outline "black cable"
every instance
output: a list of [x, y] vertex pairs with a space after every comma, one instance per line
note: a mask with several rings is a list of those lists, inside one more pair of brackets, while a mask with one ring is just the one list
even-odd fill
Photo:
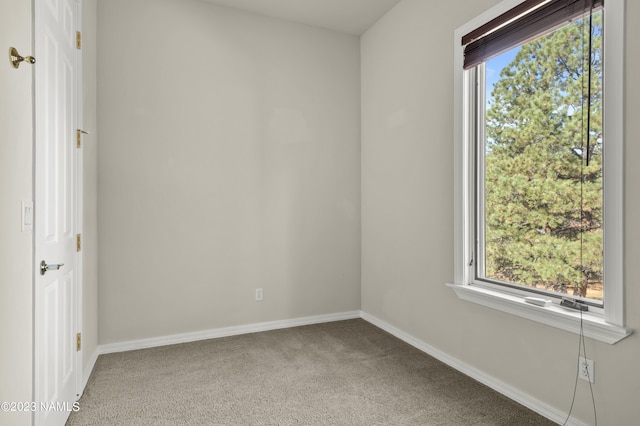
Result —
[[[570, 418], [574, 405], [577, 392], [577, 386], [579, 377], [580, 369], [580, 355], [583, 354], [585, 359], [587, 358], [585, 340], [584, 336], [583, 321], [583, 313], [580, 309], [580, 329], [578, 347], [577, 367], [573, 393], [571, 405], [568, 413], [562, 425], [565, 426]], [[595, 400], [593, 389], [591, 382], [590, 373], [587, 368], [587, 377], [589, 384], [591, 396], [594, 415], [594, 426], [597, 426], [597, 416]]]
[[587, 91], [587, 114], [586, 145], [586, 165], [588, 168], [590, 161], [590, 141], [591, 119], [592, 78], [592, 63], [593, 35], [593, 3], [590, 8], [589, 21], [589, 32], [588, 45], [589, 51], [587, 56], [588, 60], [588, 77], [587, 82], [588, 86]]
[[[586, 166], [589, 167], [590, 157], [590, 137], [591, 123], [592, 91], [592, 78], [593, 68], [592, 64], [593, 42], [593, 6], [594, 2], [592, 1], [590, 6], [589, 15], [589, 32], [588, 43], [589, 49], [587, 57], [588, 59], [588, 76], [587, 85], [588, 83], [587, 96], [588, 100], [587, 107], [587, 124], [586, 135], [587, 139], [586, 150]], [[595, 400], [590, 374], [592, 374], [587, 367], [586, 371], [592, 402], [595, 426], [597, 426], [597, 416]], [[582, 344], [582, 350], [585, 360], [588, 359], [586, 349], [583, 326], [583, 312], [580, 310], [580, 334], [579, 345]], [[580, 357], [578, 354], [578, 375], [580, 370]], [[575, 386], [574, 388], [574, 400], [575, 398]], [[579, 347], [579, 355], [580, 353], [580, 345]], [[577, 377], [576, 379], [576, 386], [577, 384]]]
[[579, 377], [580, 365], [581, 344], [582, 338], [582, 311], [580, 311], [580, 316], [581, 320], [580, 327], [580, 338], [578, 344], [578, 350], [577, 365], [575, 379], [573, 394], [571, 403], [569, 411], [566, 418], [563, 423], [562, 426], [566, 425], [571, 415], [574, 405], [577, 392], [577, 386]]
[[[586, 166], [589, 167], [590, 151], [590, 137], [591, 123], [592, 91], [592, 78], [593, 68], [592, 64], [593, 42], [593, 6], [594, 2], [592, 1], [590, 6], [589, 17], [589, 37], [588, 42], [589, 46], [588, 59], [588, 94], [587, 117], [587, 149]], [[594, 425], [597, 426], [597, 414], [592, 382], [590, 374], [594, 373], [587, 368], [586, 370], [590, 391], [594, 416]], [[582, 350], [585, 360], [588, 359], [586, 349], [583, 326], [583, 312], [580, 310], [580, 338], [579, 340], [582, 344]], [[579, 375], [580, 362], [580, 358], [578, 355], [578, 373]], [[575, 398], [575, 388], [574, 390], [574, 400]]]
[[[595, 400], [590, 374], [591, 374], [590, 370], [587, 367], [587, 377], [589, 385], [592, 402], [593, 409], [594, 415], [594, 426], [597, 426], [597, 416]], [[582, 311], [580, 311], [580, 320], [581, 318], [580, 327], [580, 333], [584, 358], [587, 359], [586, 348], [583, 330], [582, 315]]]

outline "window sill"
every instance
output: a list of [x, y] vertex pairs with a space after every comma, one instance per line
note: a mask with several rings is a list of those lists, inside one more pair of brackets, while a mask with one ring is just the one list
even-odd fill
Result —
[[[547, 307], [543, 307], [526, 303], [523, 298], [476, 286], [455, 284], [448, 283], [447, 286], [451, 288], [460, 299], [475, 303], [537, 322], [577, 334], [580, 334], [580, 312], [563, 308], [555, 304]], [[582, 315], [583, 331], [585, 336], [609, 344], [614, 344], [632, 334], [632, 330], [605, 322], [603, 318], [585, 311]]]

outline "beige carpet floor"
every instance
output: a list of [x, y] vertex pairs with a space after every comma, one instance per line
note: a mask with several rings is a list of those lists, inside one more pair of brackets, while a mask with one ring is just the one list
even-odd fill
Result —
[[548, 420], [364, 321], [357, 319], [161, 347], [100, 356], [79, 404], [81, 410], [71, 415], [66, 425], [416, 425], [553, 425]]

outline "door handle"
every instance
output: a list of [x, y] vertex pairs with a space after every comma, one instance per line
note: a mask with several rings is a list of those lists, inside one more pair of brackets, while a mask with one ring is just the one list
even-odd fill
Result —
[[47, 264], [43, 259], [40, 264], [40, 275], [45, 275], [46, 272], [52, 270], [59, 270], [65, 264]]

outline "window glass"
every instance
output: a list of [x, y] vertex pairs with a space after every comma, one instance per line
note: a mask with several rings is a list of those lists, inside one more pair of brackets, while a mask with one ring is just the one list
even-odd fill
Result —
[[476, 279], [542, 292], [585, 298], [596, 304], [603, 303], [603, 163], [604, 143], [602, 131], [602, 68], [602, 10], [592, 15], [570, 23], [548, 34], [499, 55], [479, 66], [484, 68], [484, 82], [478, 85], [480, 89], [478, 110], [480, 115], [477, 148], [476, 239], [479, 256], [476, 268]]

